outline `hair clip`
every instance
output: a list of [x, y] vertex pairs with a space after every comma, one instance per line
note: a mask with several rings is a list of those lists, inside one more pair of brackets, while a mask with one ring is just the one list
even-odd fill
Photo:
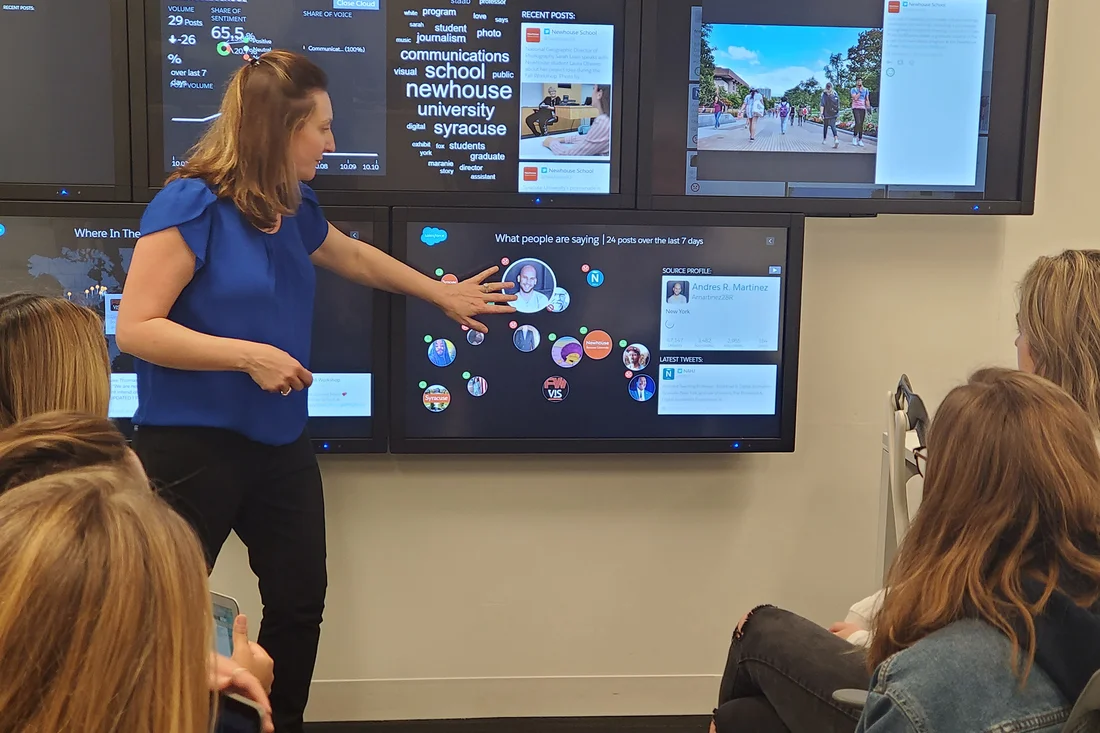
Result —
[[249, 52], [245, 52], [242, 57], [243, 61], [253, 67], [258, 66], [260, 62], [260, 56], [253, 57]]

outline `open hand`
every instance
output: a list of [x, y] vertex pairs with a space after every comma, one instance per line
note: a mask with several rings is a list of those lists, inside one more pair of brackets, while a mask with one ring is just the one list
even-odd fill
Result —
[[493, 266], [475, 276], [456, 284], [440, 283], [435, 300], [436, 304], [449, 317], [472, 330], [487, 333], [489, 329], [473, 317], [488, 314], [508, 314], [516, 312], [513, 307], [502, 303], [516, 300], [517, 295], [505, 295], [502, 291], [516, 287], [513, 283], [500, 282], [486, 283], [487, 278], [499, 271], [499, 267]]

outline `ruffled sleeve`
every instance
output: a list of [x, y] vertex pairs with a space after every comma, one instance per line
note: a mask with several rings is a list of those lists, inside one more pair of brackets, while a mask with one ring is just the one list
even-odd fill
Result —
[[196, 257], [196, 271], [205, 264], [209, 243], [213, 218], [211, 208], [217, 201], [217, 197], [202, 179], [186, 178], [175, 180], [166, 185], [147, 206], [141, 221], [140, 230], [143, 236], [175, 227], [179, 230], [185, 242]]
[[296, 216], [297, 223], [302, 240], [308, 254], [312, 255], [324, 242], [328, 234], [328, 223], [318, 201], [315, 192], [307, 185], [301, 184], [302, 201]]

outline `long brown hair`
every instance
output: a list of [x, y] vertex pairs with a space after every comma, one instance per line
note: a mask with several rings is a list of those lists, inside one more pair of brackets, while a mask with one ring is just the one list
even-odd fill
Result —
[[37, 413], [55, 410], [72, 410], [107, 417], [110, 397], [110, 365], [102, 321], [94, 311], [64, 299], [22, 292], [0, 297], [0, 429]]
[[[964, 618], [981, 619], [1003, 632], [1012, 643], [1014, 671], [1022, 649], [1026, 660], [1020, 680], [1026, 680], [1035, 655], [1034, 619], [1057, 588], [1081, 606], [1092, 606], [1100, 596], [1100, 562], [1095, 545], [1100, 534], [1100, 458], [1089, 420], [1080, 406], [1063, 389], [1040, 377], [1012, 370], [989, 369], [976, 372], [966, 385], [952, 389], [940, 406], [928, 433], [928, 456], [922, 504], [891, 568], [883, 607], [874, 622], [869, 661], [872, 667], [937, 630]], [[1036, 580], [1045, 589], [1038, 600], [1023, 593], [1024, 579]]]
[[128, 467], [141, 477], [140, 465], [128, 446], [126, 439], [107, 418], [79, 413], [65, 412], [40, 413], [0, 431], [0, 493], [15, 487], [49, 475], [78, 468], [107, 465]]
[[78, 729], [84, 733], [197, 733], [212, 729], [212, 698], [207, 677], [212, 635], [205, 563], [199, 543], [185, 521], [152, 492], [144, 480], [118, 466], [95, 466], [47, 476], [0, 495], [0, 597], [7, 601], [0, 604], [0, 731], [52, 732]]
[[190, 153], [187, 163], [169, 177], [169, 181], [179, 178], [200, 178], [213, 188], [218, 197], [232, 200], [249, 222], [263, 230], [274, 229], [279, 215], [294, 215], [301, 202], [299, 179], [290, 151], [292, 136], [303, 126], [315, 109], [313, 93], [327, 90], [328, 80], [324, 71], [302, 55], [284, 50], [273, 50], [241, 66], [232, 76], [222, 100], [220, 113]]
[[1032, 264], [1019, 284], [1019, 302], [1018, 325], [1021, 335], [1026, 339], [1037, 373], [1061, 386], [1083, 407], [1093, 423], [1094, 430], [1100, 430], [1100, 250], [1067, 250], [1058, 255], [1042, 257]]

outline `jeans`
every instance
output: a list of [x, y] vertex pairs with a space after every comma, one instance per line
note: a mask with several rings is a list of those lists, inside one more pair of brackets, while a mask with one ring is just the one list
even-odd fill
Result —
[[864, 651], [813, 623], [790, 612], [767, 606], [755, 610], [732, 643], [719, 691], [719, 705], [715, 712], [716, 733], [852, 733], [860, 717], [858, 709], [841, 705], [831, 698], [835, 690], [845, 688], [868, 689], [870, 677]]
[[785, 133], [787, 127], [788, 119], [790, 118], [781, 116], [780, 118], [781, 122], [781, 132]]
[[271, 446], [254, 442], [233, 431], [207, 428], [139, 426], [133, 446], [158, 491], [196, 530], [211, 569], [231, 529], [248, 548], [249, 565], [258, 578], [264, 613], [257, 640], [273, 658], [275, 679], [271, 696], [274, 722], [278, 733], [301, 733], [316, 656], [327, 586], [324, 503], [321, 478], [315, 454], [306, 434], [287, 446]]
[[823, 140], [827, 139], [827, 133], [831, 128], [834, 138], [838, 138], [837, 126], [836, 128], [837, 118], [833, 117], [834, 118], [823, 118]]
[[718, 112], [716, 112], [715, 114], [714, 112], [715, 122], [715, 128], [719, 128], [720, 126], [720, 121], [722, 113]]
[[861, 140], [863, 139], [863, 132], [867, 114], [867, 110], [863, 109], [853, 109], [854, 121], [854, 134], [856, 139]]

